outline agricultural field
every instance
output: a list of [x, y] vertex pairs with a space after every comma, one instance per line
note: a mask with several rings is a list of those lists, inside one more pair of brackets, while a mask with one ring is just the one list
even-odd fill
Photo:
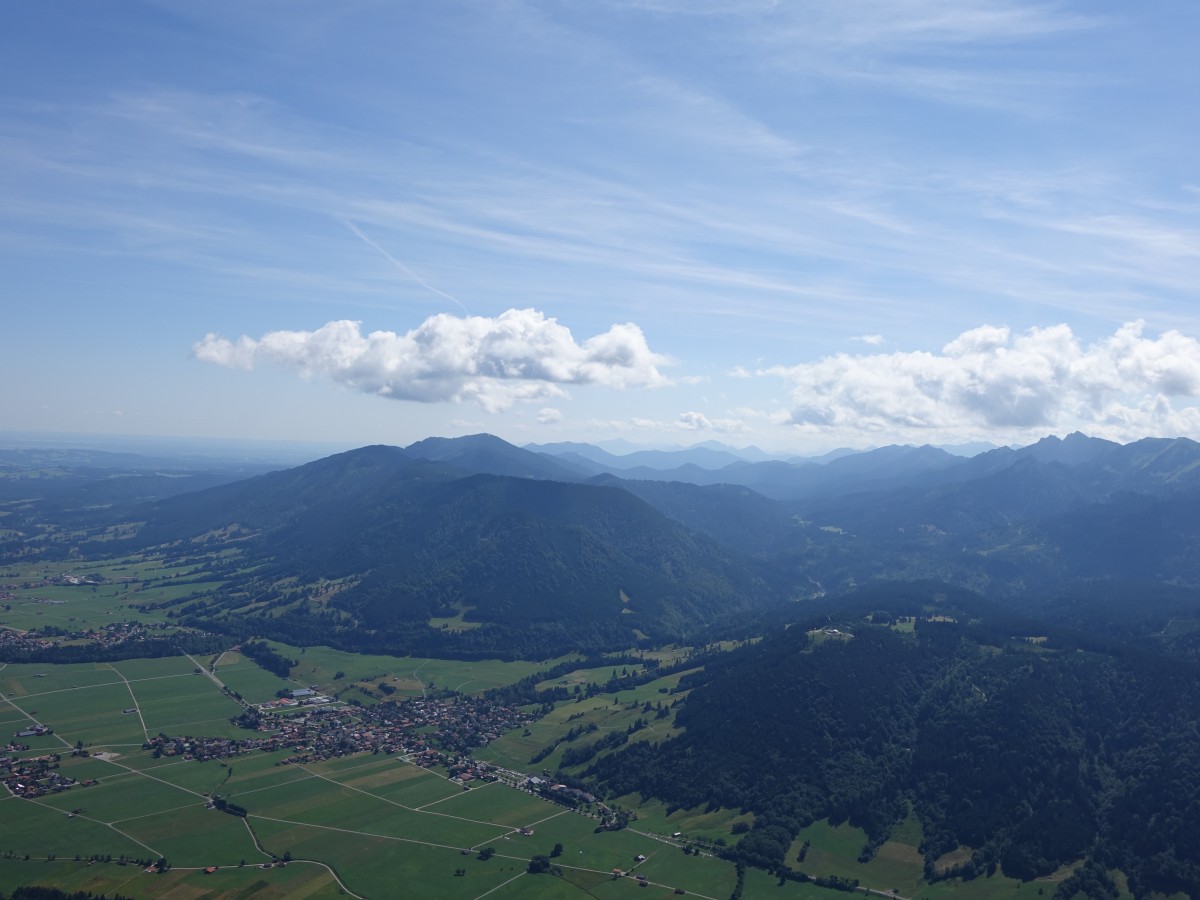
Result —
[[292, 680], [305, 685], [314, 684], [327, 693], [336, 694], [354, 690], [357, 682], [369, 685], [384, 681], [397, 690], [394, 696], [420, 696], [430, 690], [449, 690], [470, 694], [513, 683], [558, 661], [541, 662], [485, 660], [469, 661], [444, 660], [349, 653], [326, 647], [297, 648], [273, 642], [267, 642], [282, 654], [299, 662], [292, 669]]
[[136, 621], [151, 624], [169, 622], [165, 609], [146, 609], [149, 605], [176, 600], [219, 587], [220, 581], [197, 581], [198, 564], [171, 567], [154, 558], [135, 556], [117, 560], [85, 561], [69, 560], [0, 566], [0, 591], [10, 596], [0, 602], [0, 626], [23, 631], [51, 626], [71, 631], [90, 629], [120, 621]]
[[[597, 832], [593, 806], [570, 809], [516, 786], [516, 776], [464, 787], [439, 765], [424, 766], [400, 754], [362, 752], [296, 764], [291, 751], [252, 751], [231, 758], [202, 761], [154, 754], [142, 744], [159, 733], [233, 737], [253, 735], [229, 722], [243, 710], [233, 692], [250, 702], [267, 702], [281, 690], [312, 683], [336, 693], [344, 686], [393, 684], [396, 698], [455, 688], [470, 694], [515, 681], [552, 664], [446, 661], [346, 654], [326, 648], [274, 646], [297, 663], [288, 681], [266, 672], [234, 650], [207, 658], [175, 657], [64, 665], [0, 664], [0, 737], [43, 723], [53, 732], [20, 739], [30, 747], [15, 756], [60, 755], [58, 771], [78, 784], [31, 800], [5, 793], [0, 800], [0, 889], [31, 883], [139, 897], [357, 897], [534, 898], [557, 900], [691, 896], [723, 900], [738, 886], [734, 866], [711, 853], [753, 816], [727, 809], [667, 810], [661, 803], [632, 795], [615, 801], [633, 815], [624, 830]], [[673, 734], [679, 672], [627, 690], [558, 702], [541, 718], [509, 731], [473, 756], [513, 772], [555, 772], [566, 750], [621, 732], [631, 740], [665, 739]], [[921, 884], [920, 827], [911, 820], [900, 827], [869, 864], [855, 862], [865, 836], [848, 825], [813, 824], [800, 835], [788, 856], [794, 868], [814, 876], [838, 875], [901, 897], [944, 898], [1038, 897], [1053, 894], [1053, 879], [1022, 883], [998, 875], [971, 883]], [[749, 870], [741, 896], [833, 900], [838, 893]], [[576, 670], [543, 683], [546, 688], [608, 681], [613, 667]], [[531, 857], [552, 855], [557, 874], [529, 874]], [[213, 808], [217, 798], [246, 812], [243, 817]], [[167, 871], [147, 874], [146, 863], [164, 858]]]
[[[176, 658], [65, 665], [0, 665], [0, 727], [17, 731], [38, 723], [50, 726], [53, 733], [21, 739], [30, 746], [18, 756], [60, 753], [59, 773], [78, 782], [69, 789], [30, 800], [6, 794], [0, 803], [0, 884], [43, 883], [74, 889], [119, 891], [132, 896], [335, 896], [391, 896], [402, 882], [416, 895], [435, 897], [519, 896], [548, 897], [624, 896], [637, 888], [635, 877], [613, 879], [612, 870], [641, 868], [654, 889], [638, 889], [637, 896], [674, 896], [677, 887], [695, 896], [726, 897], [736, 881], [732, 865], [715, 859], [686, 857], [677, 845], [632, 830], [596, 833], [596, 819], [501, 782], [482, 783], [468, 790], [441, 771], [386, 754], [359, 754], [302, 765], [280, 765], [288, 752], [256, 752], [222, 761], [157, 758], [141, 746], [149, 735], [183, 732], [213, 736], [238, 732], [227, 720], [242, 708], [202, 670], [211, 661]], [[319, 647], [298, 654], [310, 667], [357, 666], [349, 671], [384, 678], [411, 669], [421, 681], [502, 684], [535, 670], [531, 665], [348, 657]], [[214, 674], [248, 698], [274, 696], [276, 684], [291, 684], [251, 668], [251, 661], [233, 652], [215, 658]], [[594, 697], [596, 717], [622, 728], [641, 708]], [[527, 874], [530, 857], [550, 853], [561, 843], [560, 876]], [[547, 738], [577, 710], [572, 702], [552, 712]], [[210, 805], [215, 794], [247, 810], [245, 817], [224, 814]], [[144, 864], [162, 858], [170, 867], [164, 874], [146, 874]], [[276, 860], [288, 860], [284, 868], [259, 868]], [[89, 755], [71, 755], [79, 744]], [[643, 689], [658, 698], [657, 685]]]

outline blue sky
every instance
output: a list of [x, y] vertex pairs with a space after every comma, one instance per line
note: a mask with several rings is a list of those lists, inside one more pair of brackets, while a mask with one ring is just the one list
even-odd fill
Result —
[[0, 12], [0, 289], [4, 304], [3, 429], [402, 443], [423, 437], [489, 431], [516, 442], [623, 438], [641, 444], [686, 444], [708, 439], [798, 453], [891, 443], [1024, 442], [1077, 430], [1125, 441], [1143, 435], [1200, 435], [1200, 131], [1196, 4], [961, 0], [537, 2], [207, 2], [11, 3]]

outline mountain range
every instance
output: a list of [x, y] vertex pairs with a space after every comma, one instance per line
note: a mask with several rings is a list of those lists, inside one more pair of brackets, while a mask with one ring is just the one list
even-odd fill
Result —
[[125, 525], [109, 553], [156, 548], [182, 558], [224, 547], [226, 554], [203, 564], [224, 586], [217, 597], [190, 604], [185, 617], [205, 626], [267, 630], [296, 639], [316, 634], [394, 649], [539, 655], [549, 648], [597, 648], [692, 638], [716, 622], [889, 579], [934, 579], [1014, 602], [1051, 598], [1077, 584], [1105, 579], [1200, 587], [1200, 444], [1187, 439], [1148, 439], [1125, 445], [1075, 434], [963, 457], [935, 447], [892, 446], [804, 461], [738, 459], [712, 469], [731, 453], [720, 446], [618, 455], [580, 443], [520, 448], [491, 435], [426, 439], [404, 448], [369, 446], [287, 469], [239, 479], [237, 472], [138, 472], [126, 456], [99, 467], [94, 455], [73, 469], [62, 460], [2, 459], [0, 490], [16, 505], [0, 547], [7, 552], [62, 552], [61, 544], [32, 526], [39, 503], [100, 536], [115, 524]]

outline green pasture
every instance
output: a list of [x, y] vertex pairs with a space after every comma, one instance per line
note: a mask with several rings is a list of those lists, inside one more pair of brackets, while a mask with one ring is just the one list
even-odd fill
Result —
[[461, 786], [424, 769], [411, 765], [406, 765], [393, 771], [386, 782], [372, 787], [371, 791], [381, 797], [412, 809], [420, 809], [428, 805], [463, 793]]
[[507, 829], [488, 822], [434, 812], [418, 812], [371, 794], [344, 787], [333, 781], [314, 777], [257, 793], [253, 798], [239, 796], [239, 801], [255, 816], [333, 828], [377, 836], [401, 838], [419, 836], [424, 842], [449, 847], [474, 846], [500, 837]]
[[223, 694], [205, 678], [210, 693], [142, 703], [141, 708], [150, 734], [164, 733], [169, 736], [182, 735], [222, 737], [244, 737], [251, 733], [228, 721], [242, 713], [242, 707], [231, 698]]
[[[174, 757], [163, 757], [150, 766], [138, 766], [135, 771], [143, 776], [159, 779], [183, 790], [203, 795], [214, 793], [227, 794], [226, 788], [232, 777], [229, 765], [235, 761], [218, 761], [212, 760], [201, 762]], [[124, 757], [113, 762], [129, 764]]]
[[644, 875], [653, 883], [683, 888], [690, 894], [701, 893], [723, 898], [728, 897], [736, 885], [736, 868], [728, 862], [711, 857], [695, 857], [684, 854], [681, 849], [673, 845], [654, 842], [650, 851], [641, 851], [647, 855], [647, 860], [635, 865], [633, 872]]
[[[399, 884], [414, 896], [516, 898], [675, 897], [674, 890], [723, 900], [735, 889], [735, 869], [728, 861], [687, 855], [669, 836], [734, 842], [730, 827], [753, 817], [735, 810], [673, 810], [635, 796], [617, 799], [639, 815], [624, 831], [595, 833], [596, 820], [500, 783], [476, 783], [470, 790], [395, 756], [364, 753], [301, 766], [276, 764], [289, 754], [254, 751], [228, 760], [200, 763], [143, 752], [138, 715], [121, 713], [136, 703], [151, 733], [250, 736], [227, 721], [241, 709], [184, 657], [67, 666], [11, 665], [0, 667], [0, 729], [17, 730], [33, 717], [55, 728], [55, 735], [27, 740], [35, 749], [61, 751], [63, 774], [100, 781], [32, 801], [0, 796], [0, 853], [30, 854], [32, 860], [0, 860], [0, 885], [20, 871], [57, 874], [52, 883], [145, 896], [228, 897], [332, 896], [337, 890], [326, 871], [301, 860], [318, 860], [333, 866], [353, 891], [372, 897], [394, 896]], [[866, 840], [862, 830], [820, 822], [804, 830], [789, 852], [788, 865], [813, 875], [838, 875], [878, 890], [930, 900], [1046, 897], [1062, 877], [1023, 883], [997, 875], [972, 881], [922, 885], [921, 826], [914, 818], [901, 824], [869, 864], [855, 861]], [[671, 733], [674, 714], [655, 720], [656, 704], [670, 705], [679, 674], [610, 696], [560, 702], [524, 736], [518, 728], [476, 755], [525, 772], [557, 767], [566, 743], [534, 766], [528, 758], [580, 725], [597, 724], [576, 743], [589, 743], [643, 718], [649, 725], [630, 740], [662, 739]], [[344, 685], [369, 676], [419, 691], [425, 684], [473, 690], [475, 685], [508, 683], [542, 666], [529, 663], [435, 661], [381, 656], [363, 657], [313, 647], [280, 649], [300, 662], [293, 673], [300, 683]], [[221, 658], [217, 673], [235, 690], [271, 694], [284, 683], [233, 652]], [[750, 870], [742, 896], [833, 900], [835, 893]], [[177, 869], [155, 877], [114, 863], [83, 867], [44, 860], [50, 855], [73, 860], [75, 854], [141, 857], [162, 853]], [[563, 877], [524, 874], [530, 856], [548, 853], [560, 842]], [[271, 854], [291, 853], [295, 861], [285, 869], [261, 870], [251, 828]], [[249, 810], [246, 820], [207, 808], [207, 796], [215, 792]], [[118, 754], [110, 760], [67, 755], [77, 739], [94, 751], [111, 747]], [[653, 884], [641, 889], [633, 878], [611, 878], [613, 867], [643, 873]], [[567, 676], [607, 681], [612, 666]], [[496, 855], [486, 862], [475, 858], [481, 847], [493, 847]], [[811, 842], [803, 864], [795, 859], [805, 839]], [[210, 876], [195, 870], [208, 864], [221, 867]]]
[[[496, 858], [481, 863], [473, 853], [464, 855], [457, 849], [431, 846], [416, 839], [370, 836], [325, 827], [252, 819], [252, 823], [264, 846], [279, 855], [289, 851], [294, 859], [319, 859], [333, 866], [351, 890], [369, 897], [383, 898], [404, 895], [453, 899], [478, 897], [523, 871], [528, 861]], [[465, 869], [465, 876], [455, 876], [456, 869]]]
[[[51, 855], [73, 859], [75, 854], [87, 857], [95, 854], [144, 858], [150, 855], [149, 850], [87, 813], [68, 818], [67, 814], [73, 805], [64, 810], [40, 801], [30, 801], [9, 796], [0, 801], [0, 853], [7, 852], [44, 858]], [[76, 805], [87, 805], [86, 799]]]
[[555, 687], [563, 687], [572, 688], [576, 686], [586, 687], [589, 683], [596, 683], [602, 685], [609, 681], [615, 671], [619, 677], [623, 670], [629, 675], [641, 673], [643, 666], [631, 666], [624, 664], [620, 665], [577, 669], [556, 678], [549, 679], [539, 682], [536, 686], [538, 690], [544, 690]]
[[[990, 878], [983, 877], [967, 882], [955, 879], [929, 884], [923, 882], [923, 858], [917, 849], [922, 841], [921, 825], [914, 816], [894, 828], [891, 837], [868, 863], [857, 863], [857, 857], [866, 842], [865, 832], [847, 824], [832, 827], [828, 821], [817, 822], [802, 830], [788, 852], [787, 862], [793, 868], [813, 876], [835, 875], [858, 880], [863, 886], [880, 891], [897, 890], [900, 896], [936, 900], [963, 898], [967, 900], [999, 900], [1010, 897], [1034, 899], [1052, 896], [1059, 882], [1070, 874], [1071, 866], [1049, 876], [1026, 882], [1006, 877], [999, 871]], [[805, 840], [811, 841], [804, 862], [798, 862], [796, 857]]]
[[[240, 803], [246, 796], [263, 790], [305, 779], [309, 777], [303, 768], [292, 765], [275, 765], [289, 754], [289, 750], [269, 753], [255, 751], [226, 761], [229, 778], [219, 793]], [[196, 764], [206, 766], [212, 763]]]
[[[273, 646], [282, 654], [298, 661], [291, 673], [292, 679], [305, 685], [315, 684], [324, 691], [333, 693], [363, 681], [374, 683], [387, 679], [397, 690], [397, 695], [419, 695], [432, 684], [437, 690], [449, 689], [467, 693], [477, 693], [488, 689], [513, 683], [555, 662], [502, 661], [494, 660], [459, 661], [377, 655], [355, 654], [324, 647], [299, 648], [272, 642]], [[340, 672], [344, 675], [339, 679], [333, 677]]]
[[112, 774], [101, 779], [99, 784], [88, 786], [77, 785], [64, 792], [39, 798], [35, 803], [67, 813], [74, 809], [82, 809], [88, 818], [108, 824], [113, 824], [141, 816], [197, 805], [203, 806], [207, 800], [195, 793], [125, 770], [114, 764]]
[[624, 808], [637, 807], [637, 820], [630, 826], [639, 831], [668, 836], [678, 832], [682, 834], [681, 840], [697, 839], [712, 841], [720, 838], [730, 843], [736, 841], [731, 835], [732, 826], [739, 822], [753, 823], [754, 814], [742, 813], [738, 810], [721, 808], [710, 811], [705, 804], [687, 810], [677, 809], [668, 813], [666, 805], [656, 799], [642, 802], [638, 795], [629, 795], [616, 800]]
[[[614, 731], [626, 731], [640, 717], [648, 726], [631, 736], [630, 741], [650, 739], [663, 740], [673, 734], [674, 710], [664, 719], [654, 718], [658, 702], [668, 707], [675, 696], [659, 693], [659, 688], [673, 686], [679, 675], [665, 677], [617, 695], [617, 703], [612, 695], [599, 695], [594, 697], [559, 702], [551, 712], [522, 730], [514, 730], [474, 753], [477, 758], [508, 768], [537, 774], [544, 770], [556, 771], [567, 748], [594, 742]], [[595, 724], [597, 730], [578, 736], [574, 742], [562, 742], [570, 730]], [[531, 759], [545, 748], [556, 744], [556, 749], [536, 764]], [[643, 711], [644, 702], [650, 702], [653, 708], [649, 711]]]
[[129, 681], [143, 681], [174, 676], [194, 676], [195, 664], [185, 656], [176, 656], [150, 659], [131, 659], [102, 664], [118, 671]]
[[[45, 746], [59, 746], [82, 740], [89, 749], [142, 745], [148, 734], [230, 736], [247, 734], [228, 721], [242, 710], [236, 702], [222, 693], [206, 676], [193, 674], [194, 664], [184, 656], [171, 658], [57, 666], [32, 664], [0, 667], [0, 691], [8, 702], [0, 707], [5, 719], [17, 718], [4, 710], [17, 710], [53, 728], [57, 739], [47, 745], [44, 738], [26, 740], [32, 747], [35, 741]], [[125, 709], [137, 709], [139, 713], [124, 713]]]
[[[154, 560], [135, 556], [115, 561], [41, 561], [0, 567], [0, 581], [16, 598], [5, 602], [11, 605], [11, 610], [0, 609], [0, 625], [26, 630], [52, 625], [73, 630], [94, 627], [116, 621], [133, 620], [151, 623], [168, 621], [165, 610], [144, 610], [142, 604], [172, 600], [219, 587], [220, 581], [190, 584], [176, 583], [194, 576], [198, 564], [168, 568]], [[34, 584], [65, 575], [102, 578], [104, 582], [96, 585]]]
[[136, 713], [126, 714], [122, 710], [135, 707], [135, 703], [124, 683], [108, 684], [22, 699], [15, 702], [25, 711], [52, 728], [60, 740], [72, 746], [80, 739], [91, 748], [112, 744], [140, 746], [146, 738]]
[[345, 758], [307, 766], [301, 770], [309, 777], [325, 777], [353, 791], [364, 791], [388, 803], [412, 810], [416, 810], [466, 793], [460, 785], [437, 773], [402, 761], [399, 757], [377, 756]]
[[243, 859], [252, 864], [265, 862], [270, 857], [256, 849], [251, 835], [242, 819], [199, 804], [119, 822], [121, 830], [144, 843], [153, 847], [168, 860], [198, 860], [202, 865], [237, 866]]
[[104, 684], [120, 683], [120, 677], [107, 664], [87, 663], [54, 665], [41, 663], [12, 663], [0, 665], [0, 693], [13, 699]]
[[248, 702], [255, 704], [266, 702], [275, 699], [278, 691], [284, 689], [290, 690], [296, 687], [295, 683], [287, 681], [263, 669], [252, 660], [234, 651], [227, 651], [219, 656], [217, 660], [215, 674], [230, 690], [239, 694]]
[[222, 868], [210, 875], [197, 868], [174, 868], [162, 874], [146, 874], [139, 866], [97, 863], [93, 865], [60, 858], [56, 860], [0, 860], [0, 890], [9, 891], [18, 886], [33, 885], [55, 886], [65, 891], [150, 898], [186, 898], [190, 900], [239, 900], [246, 897], [261, 900], [332, 900], [345, 897], [325, 868], [297, 862], [284, 868], [261, 870], [248, 859], [245, 867]]
[[514, 792], [512, 788], [497, 782], [483, 784], [466, 791], [459, 788], [447, 798], [422, 806], [421, 811], [486, 821], [513, 828], [527, 827], [561, 811], [563, 807], [559, 807], [534, 795]]

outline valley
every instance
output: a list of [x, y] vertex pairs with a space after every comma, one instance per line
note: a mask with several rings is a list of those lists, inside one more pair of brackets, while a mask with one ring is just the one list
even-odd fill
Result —
[[[1086, 515], [1099, 540], [1129, 541], [1103, 524], [1138, 508], [1186, 534], [1195, 514], [1171, 492], [1105, 493], [1080, 464], [1014, 462], [1001, 495], [1007, 523], [998, 530], [986, 508], [964, 517], [975, 482], [895, 487], [792, 506], [738, 486], [563, 481], [537, 477], [537, 454], [467, 441], [473, 473], [396, 448], [366, 448], [287, 470], [150, 499], [142, 491], [102, 506], [71, 504], [72, 491], [37, 497], [38, 469], [13, 467], [0, 482], [10, 529], [0, 573], [0, 728], [6, 729], [0, 823], [0, 890], [31, 883], [131, 896], [392, 896], [399, 881], [430, 897], [702, 896], [827, 898], [851, 890], [900, 897], [1183, 898], [1197, 879], [1195, 714], [1200, 606], [1187, 555], [1160, 546], [1153, 579], [1145, 575], [1144, 538], [1125, 559], [1109, 549], [1106, 572], [1070, 559], [1080, 553], [1052, 523]], [[1030, 469], [1041, 510], [1009, 483]], [[1043, 492], [1051, 474], [1074, 500]], [[990, 549], [947, 554], [949, 540]], [[1174, 446], [1174, 472], [1191, 471]]]

